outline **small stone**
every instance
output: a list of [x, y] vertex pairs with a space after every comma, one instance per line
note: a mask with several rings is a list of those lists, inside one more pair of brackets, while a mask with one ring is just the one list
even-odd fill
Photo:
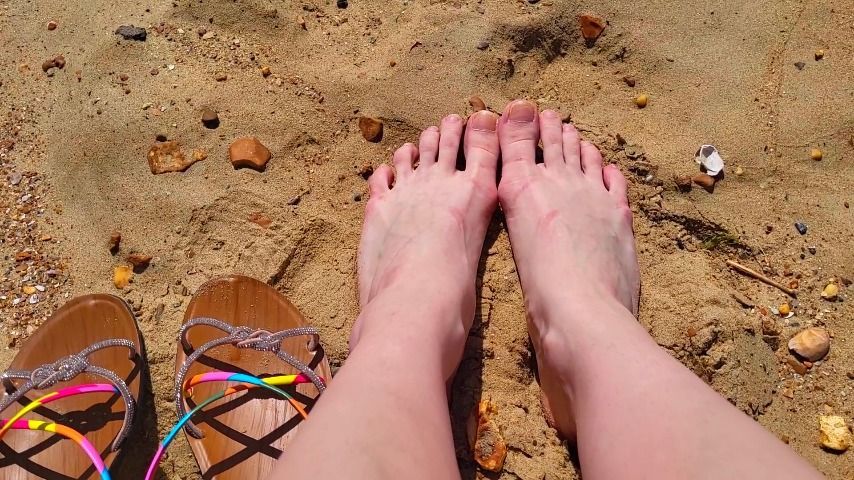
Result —
[[113, 276], [113, 280], [114, 286], [118, 289], [123, 289], [127, 287], [131, 281], [133, 276], [133, 272], [130, 266], [122, 265], [114, 268]]
[[802, 61], [797, 61], [799, 62], [795, 62], [794, 65], [798, 70], [802, 70], [805, 66], [805, 63]]
[[490, 400], [481, 400], [468, 419], [466, 431], [473, 457], [480, 467], [491, 472], [498, 472], [502, 470], [507, 453], [508, 448], [498, 426], [492, 417], [497, 414], [497, 407]]
[[154, 144], [150, 149], [147, 156], [150, 169], [153, 174], [159, 174], [185, 171], [198, 160], [191, 158], [187, 158], [181, 149], [180, 144], [176, 141], [168, 141]]
[[337, 0], [336, 3], [337, 7], [341, 9], [346, 9], [348, 6], [348, 0]]
[[604, 30], [606, 24], [604, 20], [595, 16], [586, 14], [579, 16], [578, 20], [581, 28], [582, 35], [588, 46], [592, 46]]
[[22, 287], [22, 292], [27, 295], [31, 295], [33, 294], [37, 291], [35, 287], [31, 285], [26, 285]]
[[710, 193], [714, 191], [716, 181], [714, 177], [704, 173], [698, 173], [692, 177], [692, 181], [699, 186], [700, 186]]
[[219, 73], [215, 76], [215, 80], [218, 82], [223, 82], [227, 80], [228, 78], [227, 74], [223, 73]]
[[159, 69], [155, 67], [150, 70], [150, 74], [153, 76], [155, 76], [159, 74]]
[[735, 170], [735, 174], [738, 176], [739, 176], [743, 175], [745, 171], [744, 170], [741, 166], [737, 166]]
[[260, 68], [260, 71], [263, 77], [267, 77], [271, 75], [271, 70], [269, 66], [265, 65]]
[[122, 73], [120, 74], [119, 75], [119, 79], [121, 82], [125, 82], [128, 81], [129, 77], [127, 74], [123, 73]]
[[155, 135], [155, 140], [159, 142], [165, 142], [168, 140], [167, 135], [166, 135], [162, 133], [159, 133]]
[[256, 137], [243, 137], [235, 140], [229, 147], [229, 157], [234, 168], [248, 167], [259, 171], [263, 171], [271, 157], [271, 153]]
[[19, 172], [12, 172], [9, 176], [9, 184], [13, 186], [20, 184], [23, 178], [23, 175]]
[[623, 150], [627, 157], [631, 159], [636, 160], [644, 156], [645, 152], [643, 148], [639, 145], [626, 145]]
[[828, 283], [821, 293], [821, 297], [827, 300], [833, 301], [837, 298], [839, 291], [839, 286], [834, 282], [830, 282], [832, 283]]
[[297, 17], [297, 22], [298, 24], [303, 30], [307, 30], [307, 26], [306, 21], [304, 17], [300, 15], [300, 16]]
[[366, 162], [359, 168], [358, 173], [363, 179], [367, 180], [373, 174], [374, 168], [370, 162]]
[[787, 357], [786, 362], [791, 367], [794, 372], [798, 374], [803, 376], [807, 373], [808, 369], [804, 364], [796, 359], [791, 357]]
[[192, 153], [193, 159], [196, 162], [204, 160], [208, 157], [208, 154], [206, 150], [202, 148], [197, 148], [199, 149], [194, 149]]
[[214, 38], [215, 37], [215, 33], [211, 31], [209, 31], [201, 35], [202, 40], [209, 40]]
[[807, 225], [805, 223], [801, 222], [795, 222], [794, 226], [799, 233], [799, 234], [804, 235], [807, 233], [808, 229]]
[[379, 119], [363, 116], [359, 118], [358, 125], [363, 136], [367, 141], [375, 143], [381, 141], [383, 134], [383, 122]]
[[53, 60], [55, 66], [60, 69], [63, 69], [66, 64], [66, 61], [63, 55], [57, 55]]
[[791, 311], [791, 306], [787, 303], [789, 302], [783, 302], [785, 303], [779, 305], [778, 308], [779, 315], [783, 317], [787, 316]]
[[109, 251], [113, 254], [117, 253], [119, 249], [122, 238], [122, 234], [118, 231], [113, 231], [110, 235], [109, 239], [108, 244]]
[[635, 97], [634, 101], [637, 107], [642, 109], [646, 107], [648, 103], [649, 98], [647, 94], [641, 94], [636, 97]]
[[121, 36], [126, 40], [146, 41], [147, 33], [145, 29], [140, 27], [136, 27], [132, 25], [123, 25], [118, 27], [115, 33]]
[[486, 106], [483, 100], [479, 96], [473, 95], [468, 100], [470, 105], [475, 112], [485, 110]]
[[808, 246], [807, 249], [812, 255], [815, 255], [817, 252], [817, 247], [815, 246]]
[[630, 76], [625, 76], [621, 79], [630, 87], [635, 87], [636, 83], [636, 81], [634, 77]]
[[852, 444], [852, 436], [851, 431], [842, 416], [828, 415], [826, 416], [820, 416], [819, 420], [820, 430], [820, 442], [824, 448], [837, 452], [843, 452], [848, 450]]
[[362, 195], [359, 193], [354, 193], [352, 197], [353, 201], [356, 202], [360, 202], [362, 199]]
[[731, 296], [742, 306], [746, 308], [752, 308], [756, 305], [751, 299], [744, 295], [738, 292], [731, 292]]
[[823, 59], [825, 53], [823, 49], [819, 49], [817, 50], [816, 51], [814, 57], [816, 61]]
[[216, 129], [220, 125], [220, 121], [217, 112], [209, 108], [203, 108], [201, 116], [201, 120], [204, 126], [210, 129]]
[[126, 261], [132, 265], [135, 271], [141, 271], [146, 269], [149, 265], [152, 259], [152, 256], [139, 253], [131, 253], [126, 257]]
[[791, 338], [788, 343], [788, 348], [802, 358], [812, 362], [820, 360], [826, 356], [830, 348], [830, 338], [828, 333], [825, 329], [818, 327], [812, 327], [801, 331]]
[[197, 35], [200, 37], [201, 37], [207, 33], [207, 29], [204, 27], [199, 27], [196, 31]]
[[45, 60], [42, 64], [42, 71], [47, 72], [52, 68], [56, 67], [54, 58], [53, 58]]
[[47, 23], [47, 30], [52, 31], [56, 29], [58, 25], [58, 24], [56, 21], [52, 20]]
[[821, 161], [823, 157], [823, 153], [820, 149], [814, 148], [810, 150], [810, 158], [814, 161]]
[[272, 221], [267, 215], [262, 212], [255, 212], [250, 214], [248, 220], [251, 222], [256, 224], [265, 229], [267, 229], [272, 225]]
[[477, 49], [482, 50], [482, 51], [488, 49], [490, 45], [490, 42], [486, 40], [481, 40], [477, 45]]

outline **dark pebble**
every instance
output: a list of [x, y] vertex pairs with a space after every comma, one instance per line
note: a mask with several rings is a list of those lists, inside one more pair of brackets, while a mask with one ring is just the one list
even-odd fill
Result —
[[201, 120], [204, 126], [210, 129], [214, 129], [218, 127], [220, 123], [217, 112], [216, 112], [209, 108], [205, 108], [202, 112]]
[[352, 198], [354, 202], [360, 202], [362, 199], [362, 195], [359, 193], [355, 193]]
[[115, 33], [123, 37], [124, 39], [129, 40], [146, 41], [147, 33], [145, 29], [140, 27], [136, 27], [132, 25], [123, 25], [118, 27]]
[[815, 246], [808, 246], [807, 248], [809, 252], [813, 255], [815, 255], [817, 251], [817, 247]]
[[488, 41], [484, 40], [483, 40], [478, 43], [477, 48], [480, 50], [485, 50], [489, 48], [490, 44]]
[[798, 232], [802, 235], [806, 234], [808, 230], [808, 229], [807, 225], [802, 222], [796, 222], [794, 225]]
[[805, 66], [805, 63], [801, 61], [794, 63], [794, 65], [798, 70], [802, 70]]
[[531, 4], [535, 4], [539, 3], [540, 0], [528, 0], [528, 3]]
[[160, 133], [155, 135], [157, 136], [155, 137], [156, 141], [160, 142], [164, 142], [167, 141], [167, 136], [164, 134]]
[[345, 9], [348, 7], [348, 0], [337, 0], [337, 2], [336, 4], [338, 8]]

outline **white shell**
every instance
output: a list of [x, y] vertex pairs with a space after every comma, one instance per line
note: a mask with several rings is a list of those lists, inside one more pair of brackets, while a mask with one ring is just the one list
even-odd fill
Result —
[[718, 175], [724, 168], [724, 162], [716, 148], [711, 145], [703, 145], [697, 150], [695, 161], [704, 167], [707, 174], [714, 177]]

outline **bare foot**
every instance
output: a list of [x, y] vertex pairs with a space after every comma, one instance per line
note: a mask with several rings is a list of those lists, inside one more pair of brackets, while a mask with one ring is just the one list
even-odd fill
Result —
[[[559, 114], [547, 110], [538, 115], [536, 105], [525, 101], [515, 101], [508, 106], [499, 122], [499, 134], [503, 163], [502, 177], [499, 187], [500, 202], [505, 214], [514, 255], [528, 310], [530, 333], [538, 355], [542, 385], [560, 430], [570, 437], [574, 430], [569, 399], [558, 389], [553, 364], [567, 361], [567, 352], [549, 351], [549, 341], [558, 329], [563, 336], [567, 324], [579, 322], [595, 322], [602, 309], [622, 308], [636, 314], [639, 290], [639, 273], [633, 238], [631, 212], [628, 205], [626, 180], [615, 166], [604, 166], [601, 154], [591, 143], [580, 140], [577, 130], [571, 124], [562, 124]], [[535, 149], [541, 139], [543, 147], [544, 164], [535, 164]], [[554, 315], [554, 306], [561, 306], [561, 315]]]
[[[496, 132], [497, 114], [482, 110], [471, 117], [463, 139], [465, 121], [457, 115], [445, 116], [440, 128], [430, 127], [421, 134], [419, 148], [407, 143], [396, 151], [393, 158], [395, 174], [388, 165], [381, 165], [369, 180], [371, 198], [367, 204], [358, 261], [360, 301], [363, 311], [374, 308], [415, 309], [435, 308], [441, 320], [435, 325], [390, 325], [386, 322], [373, 325], [362, 322], [363, 314], [355, 325], [351, 339], [351, 350], [363, 338], [373, 332], [392, 337], [390, 330], [400, 326], [404, 336], [417, 335], [421, 338], [447, 339], [460, 353], [474, 316], [476, 271], [487, 228], [497, 203], [495, 179], [499, 148]], [[465, 171], [455, 170], [460, 142], [464, 142]]]

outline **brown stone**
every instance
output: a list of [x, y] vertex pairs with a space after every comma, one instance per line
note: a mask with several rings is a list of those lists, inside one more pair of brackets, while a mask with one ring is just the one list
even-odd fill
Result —
[[56, 21], [52, 20], [47, 23], [47, 29], [50, 31], [52, 31], [56, 29], [58, 25], [58, 24]]
[[474, 95], [469, 98], [469, 103], [472, 108], [475, 112], [487, 109], [485, 103], [479, 96]]
[[248, 217], [249, 221], [256, 224], [265, 229], [269, 228], [272, 224], [272, 220], [268, 216], [262, 212], [254, 212]]
[[467, 435], [474, 459], [482, 469], [494, 472], [502, 471], [508, 448], [498, 426], [492, 417], [497, 414], [497, 408], [490, 400], [481, 400], [469, 418], [467, 426]]
[[634, 77], [628, 75], [623, 77], [623, 81], [630, 87], [634, 87], [636, 85], [636, 81]]
[[606, 24], [603, 19], [592, 15], [587, 14], [579, 16], [579, 22], [581, 29], [582, 35], [588, 45], [592, 45], [601, 34], [604, 29]]
[[46, 72], [52, 68], [56, 67], [55, 61], [56, 60], [52, 58], [44, 61], [42, 65], [42, 69], [45, 73]]
[[118, 231], [113, 231], [110, 235], [109, 239], [108, 244], [109, 251], [113, 254], [117, 253], [119, 249], [122, 238], [122, 234]]
[[57, 55], [53, 60], [55, 66], [60, 69], [63, 69], [66, 64], [66, 61], [63, 55]]
[[269, 66], [265, 65], [260, 68], [260, 71], [263, 77], [267, 77], [271, 75], [271, 70]]
[[786, 361], [788, 365], [792, 368], [792, 370], [801, 375], [805, 375], [808, 370], [806, 366], [798, 360], [791, 357], [788, 357]]
[[204, 108], [202, 111], [201, 120], [204, 126], [211, 129], [215, 129], [219, 126], [220, 122], [217, 112], [209, 108]]
[[714, 177], [704, 173], [698, 173], [692, 177], [692, 181], [706, 190], [711, 194], [714, 190], [716, 181]]
[[256, 137], [243, 137], [235, 140], [229, 147], [229, 157], [234, 168], [248, 167], [262, 172], [271, 157], [271, 153]]
[[828, 333], [824, 328], [816, 327], [812, 327], [801, 331], [790, 339], [788, 345], [789, 349], [804, 359], [813, 362], [819, 361], [826, 356], [830, 348], [830, 337]]
[[193, 158], [187, 158], [181, 149], [180, 144], [176, 141], [166, 141], [168, 142], [156, 143], [150, 148], [148, 155], [148, 161], [150, 169], [153, 174], [158, 174], [184, 171], [197, 161]]
[[367, 141], [375, 143], [381, 141], [383, 133], [383, 122], [380, 120], [375, 118], [363, 116], [359, 118], [358, 126], [363, 136]]
[[678, 191], [683, 192], [689, 192], [692, 187], [692, 181], [691, 177], [687, 176], [677, 176], [673, 179]]
[[131, 264], [134, 268], [134, 270], [143, 270], [147, 268], [152, 260], [152, 256], [139, 253], [131, 253], [126, 257], [126, 261]]

